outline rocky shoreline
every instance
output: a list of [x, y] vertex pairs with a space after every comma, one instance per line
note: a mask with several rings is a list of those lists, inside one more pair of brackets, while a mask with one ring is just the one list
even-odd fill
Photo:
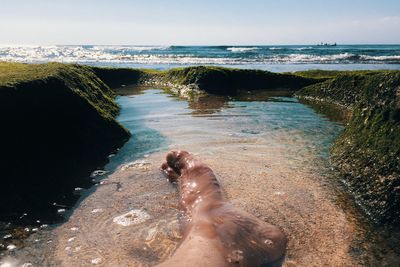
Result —
[[57, 214], [58, 206], [52, 204], [61, 202], [68, 207], [72, 206], [77, 197], [72, 196], [75, 187], [89, 187], [91, 183], [89, 176], [94, 169], [105, 164], [108, 155], [120, 147], [131, 135], [115, 119], [120, 109], [114, 101], [115, 93], [103, 81], [99, 79], [89, 67], [54, 63], [39, 65], [32, 65], [13, 63], [0, 63], [0, 113], [2, 128], [0, 141], [2, 149], [1, 162], [2, 175], [1, 182], [3, 191], [0, 197], [1, 205], [0, 220], [20, 224], [34, 224], [39, 220], [43, 222], [53, 222], [61, 218]]
[[[395, 225], [399, 223], [400, 197], [399, 161], [400, 153], [400, 99], [400, 72], [395, 71], [355, 72], [320, 72], [316, 71], [280, 74], [256, 70], [245, 70], [216, 67], [190, 67], [163, 71], [132, 69], [103, 68], [51, 63], [38, 65], [11, 63], [0, 63], [1, 72], [0, 81], [1, 109], [4, 128], [1, 139], [5, 148], [2, 160], [6, 174], [2, 180], [9, 194], [3, 195], [2, 203], [10, 201], [16, 205], [2, 205], [3, 220], [21, 216], [26, 208], [25, 203], [40, 203], [32, 209], [40, 207], [43, 203], [34, 198], [30, 192], [35, 192], [35, 196], [49, 196], [45, 202], [49, 203], [61, 193], [54, 188], [62, 188], [63, 197], [83, 182], [91, 171], [107, 162], [107, 155], [122, 145], [129, 138], [129, 134], [115, 119], [119, 109], [113, 100], [119, 88], [130, 84], [159, 86], [177, 95], [190, 99], [209, 94], [234, 95], [241, 91], [263, 90], [276, 92], [286, 91], [302, 100], [332, 105], [350, 115], [345, 131], [336, 141], [331, 150], [331, 159], [342, 175], [349, 188], [365, 211], [376, 221], [383, 224]], [[24, 192], [19, 195], [14, 192]]]
[[292, 92], [301, 101], [310, 105], [315, 109], [326, 109], [339, 120], [347, 123], [345, 130], [334, 143], [331, 149], [331, 160], [334, 166], [340, 173], [346, 185], [358, 204], [369, 218], [379, 224], [385, 224], [395, 226], [399, 224], [400, 212], [400, 113], [400, 78], [400, 71], [308, 71], [296, 73], [274, 74], [262, 71], [228, 69], [215, 67], [190, 67], [182, 69], [175, 69], [143, 79], [145, 84], [162, 86], [171, 89], [173, 93], [186, 98], [191, 98], [209, 93], [234, 96], [239, 91], [266, 90], [270, 91], [279, 90]]
[[400, 71], [378, 71], [365, 73], [342, 73], [336, 77], [322, 83], [303, 88], [295, 94], [298, 98], [336, 105], [341, 108], [349, 110], [351, 114], [344, 131], [335, 142], [331, 149], [331, 161], [341, 174], [345, 183], [360, 206], [371, 219], [377, 223], [398, 226], [400, 222]]

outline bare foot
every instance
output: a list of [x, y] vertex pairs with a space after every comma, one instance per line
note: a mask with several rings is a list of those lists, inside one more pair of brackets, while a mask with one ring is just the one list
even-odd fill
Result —
[[272, 266], [282, 266], [286, 249], [286, 237], [280, 229], [261, 220], [250, 214], [235, 207], [224, 199], [220, 185], [211, 169], [186, 151], [173, 151], [167, 154], [166, 161], [161, 167], [170, 182], [177, 182], [180, 193], [180, 206], [186, 215], [183, 230], [184, 237], [182, 243], [172, 257], [159, 266]]

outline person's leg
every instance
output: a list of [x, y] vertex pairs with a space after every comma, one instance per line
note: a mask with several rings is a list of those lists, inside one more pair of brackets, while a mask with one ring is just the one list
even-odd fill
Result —
[[171, 182], [177, 182], [180, 193], [180, 207], [186, 213], [183, 230], [183, 241], [171, 258], [159, 266], [228, 266], [232, 265], [239, 266], [280, 266], [284, 258], [286, 247], [286, 237], [280, 229], [264, 222], [254, 216], [235, 207], [223, 199], [222, 189], [211, 169], [186, 151], [173, 151], [168, 154], [162, 166], [163, 171]]

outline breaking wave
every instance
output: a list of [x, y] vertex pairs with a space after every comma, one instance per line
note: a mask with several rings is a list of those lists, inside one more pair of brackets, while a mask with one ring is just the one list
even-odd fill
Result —
[[263, 47], [259, 46], [249, 47], [223, 47], [157, 46], [94, 46], [90, 45], [82, 46], [17, 46], [1, 45], [0, 50], [0, 61], [32, 62], [47, 62], [51, 61], [72, 63], [93, 64], [131, 64], [156, 65], [160, 64], [167, 65], [197, 65], [204, 64], [227, 65], [239, 65], [244, 64], [249, 65], [272, 64], [361, 64], [365, 63], [380, 64], [400, 64], [400, 48], [394, 47], [388, 53], [386, 48], [381, 50], [374, 48], [373, 53], [366, 52], [365, 48], [348, 48], [348, 53], [345, 48], [335, 49], [325, 49], [302, 46]]
[[261, 49], [258, 47], [231, 47], [227, 48], [228, 51], [235, 52], [246, 52], [255, 51]]

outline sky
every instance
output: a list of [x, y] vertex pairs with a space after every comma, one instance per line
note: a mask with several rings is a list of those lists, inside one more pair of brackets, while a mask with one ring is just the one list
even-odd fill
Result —
[[400, 0], [227, 0], [86, 0], [0, 0], [0, 44], [50, 45], [61, 44], [150, 45], [265, 45], [288, 44], [314, 44], [322, 42], [336, 42], [340, 44], [400, 44]]

